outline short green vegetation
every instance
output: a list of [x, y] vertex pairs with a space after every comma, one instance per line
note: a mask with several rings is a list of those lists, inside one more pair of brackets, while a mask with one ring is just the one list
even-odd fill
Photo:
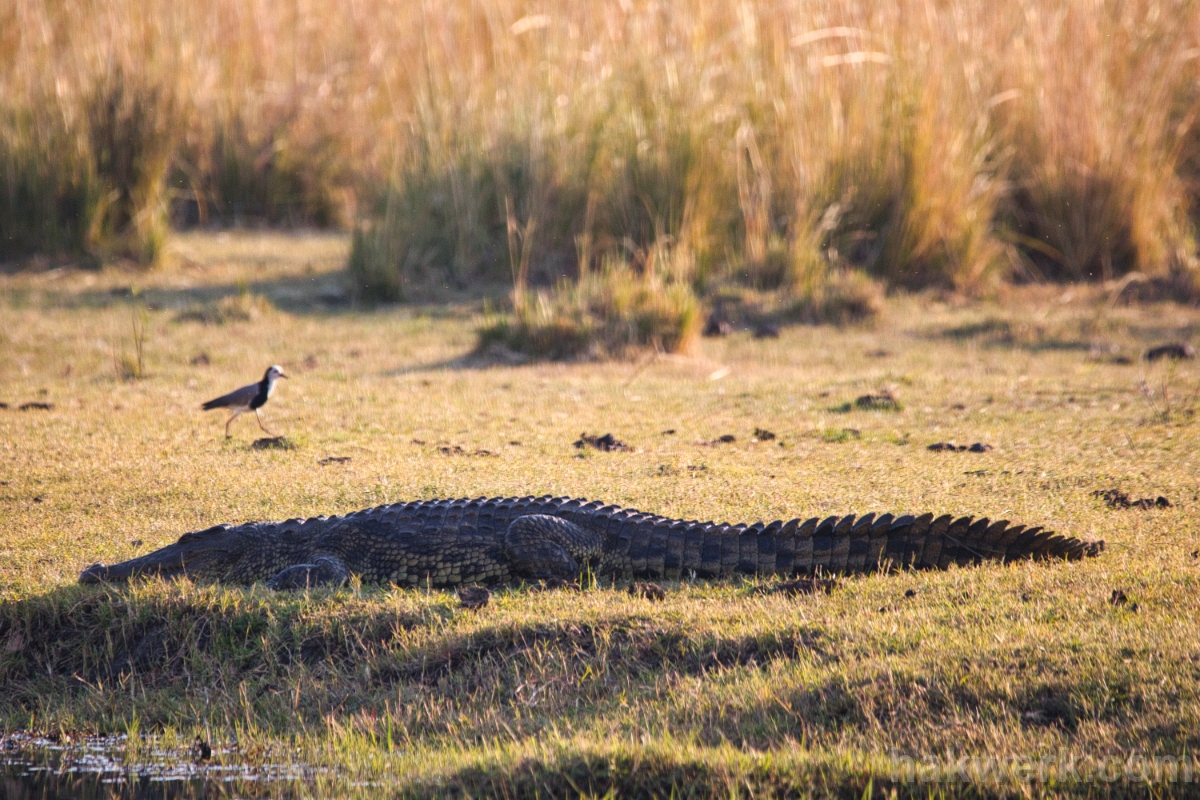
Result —
[[[369, 308], [352, 314], [343, 284], [347, 237], [186, 233], [167, 242], [167, 269], [136, 276], [120, 271], [22, 273], [0, 281], [0, 729], [142, 732], [185, 750], [197, 735], [219, 747], [214, 758], [235, 763], [295, 759], [331, 770], [301, 791], [494, 795], [857, 796], [894, 789], [902, 795], [1145, 791], [1144, 784], [1029, 782], [1029, 765], [1169, 765], [1200, 747], [1200, 536], [1194, 523], [1200, 504], [1200, 369], [1195, 361], [1140, 361], [1147, 345], [1197, 338], [1200, 310], [1171, 304], [1125, 306], [1097, 288], [1030, 287], [966, 307], [923, 294], [888, 298], [874, 327], [784, 326], [778, 338], [753, 338], [749, 331], [694, 342], [688, 356], [653, 351], [634, 361], [518, 362], [476, 346], [487, 317], [482, 302]], [[748, 521], [872, 511], [962, 512], [1018, 520], [1109, 543], [1104, 556], [1081, 563], [1006, 566], [849, 578], [828, 594], [759, 593], [766, 580], [670, 584], [661, 602], [603, 585], [574, 590], [500, 589], [484, 609], [467, 611], [451, 593], [364, 587], [276, 595], [264, 590], [147, 581], [120, 588], [77, 586], [80, 569], [137, 555], [215, 522], [314, 515], [418, 498], [545, 493], [586, 496], [680, 517]], [[254, 449], [258, 426], [243, 416], [225, 441], [222, 415], [201, 413], [199, 403], [255, 379], [273, 362], [289, 373], [263, 414], [288, 447]], [[1112, 509], [1092, 493], [1113, 487], [1134, 498], [1166, 496], [1171, 507]], [[630, 451], [577, 450], [580, 433], [613, 433]], [[903, 782], [935, 760], [956, 776], [967, 783]], [[937, 442], [986, 443], [984, 452], [926, 449]]]

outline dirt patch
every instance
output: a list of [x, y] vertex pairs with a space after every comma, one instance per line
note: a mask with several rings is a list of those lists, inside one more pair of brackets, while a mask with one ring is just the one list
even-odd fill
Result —
[[1156, 508], [1170, 508], [1173, 504], [1164, 496], [1159, 496], [1155, 498], [1141, 498], [1133, 501], [1129, 495], [1115, 488], [1093, 491], [1092, 496], [1103, 500], [1108, 507], [1114, 509], [1127, 509], [1134, 508], [1144, 510]]
[[615, 438], [611, 433], [607, 433], [601, 436], [593, 436], [586, 433], [581, 433], [580, 438], [573, 443], [573, 446], [578, 449], [589, 447], [605, 452], [622, 451], [631, 451], [632, 448], [625, 443]]
[[1196, 359], [1196, 350], [1190, 343], [1169, 343], [1150, 348], [1144, 353], [1144, 359], [1151, 362], [1163, 359], [1178, 360]]
[[979, 442], [974, 443], [970, 445], [960, 445], [953, 442], [938, 442], [928, 446], [927, 449], [933, 452], [963, 452], [982, 453], [990, 451], [995, 448], [991, 445]]
[[275, 437], [265, 437], [257, 439], [251, 444], [251, 449], [262, 450], [291, 450], [298, 449], [298, 445], [290, 440], [285, 436], [277, 436]]
[[1131, 612], [1136, 613], [1139, 609], [1139, 605], [1135, 602], [1130, 601], [1125, 591], [1121, 589], [1113, 589], [1109, 599], [1109, 604], [1116, 608], [1123, 608]]
[[731, 444], [737, 441], [736, 437], [732, 434], [724, 434], [710, 441], [699, 441], [698, 444], [702, 446], [716, 446], [722, 444]]
[[898, 397], [889, 389], [876, 394], [868, 394], [857, 397], [853, 402], [847, 402], [829, 409], [833, 413], [848, 413], [855, 410], [862, 411], [873, 411], [896, 412], [901, 411], [903, 407]]
[[752, 333], [753, 338], [757, 339], [772, 338], [779, 338], [780, 334], [780, 330], [779, 326], [771, 322], [760, 322], [754, 326]]
[[438, 451], [444, 455], [452, 456], [498, 457], [498, 454], [485, 449], [477, 449], [469, 451], [458, 445], [451, 445], [438, 447]]
[[734, 324], [723, 310], [719, 309], [710, 313], [702, 330], [702, 336], [707, 337], [722, 337], [730, 335], [734, 332]]

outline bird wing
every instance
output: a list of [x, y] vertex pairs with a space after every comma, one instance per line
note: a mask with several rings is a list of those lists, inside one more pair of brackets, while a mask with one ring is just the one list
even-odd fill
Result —
[[259, 384], [255, 383], [240, 388], [227, 394], [202, 404], [202, 410], [247, 406], [259, 392]]

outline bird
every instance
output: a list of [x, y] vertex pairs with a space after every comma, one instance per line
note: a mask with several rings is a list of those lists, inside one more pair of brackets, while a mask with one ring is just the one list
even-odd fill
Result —
[[261, 381], [243, 387], [202, 404], [202, 410], [225, 409], [232, 410], [232, 415], [227, 421], [225, 427], [226, 438], [230, 437], [229, 426], [239, 415], [248, 411], [254, 411], [260, 428], [272, 436], [276, 435], [264, 426], [258, 411], [267, 402], [274, 390], [275, 384], [278, 378], [287, 378], [280, 365], [271, 365], [266, 371]]

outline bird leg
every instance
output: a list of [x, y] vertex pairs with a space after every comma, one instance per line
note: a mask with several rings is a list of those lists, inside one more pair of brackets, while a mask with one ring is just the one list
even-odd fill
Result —
[[278, 435], [268, 429], [264, 426], [259, 413], [258, 409], [255, 409], [256, 418], [261, 429], [272, 436], [276, 436]]
[[236, 410], [227, 421], [225, 427], [225, 434], [226, 438], [230, 438], [229, 427], [232, 422], [244, 411], [241, 410]]

